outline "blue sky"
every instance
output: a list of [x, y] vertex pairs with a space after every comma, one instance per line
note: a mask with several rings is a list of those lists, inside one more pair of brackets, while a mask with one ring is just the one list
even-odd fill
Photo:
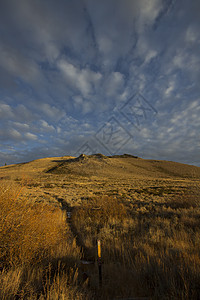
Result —
[[128, 153], [145, 158], [171, 160], [200, 166], [200, 4], [198, 0], [99, 0], [0, 0], [0, 165], [22, 162], [44, 157], [70, 155], [76, 156], [83, 152], [88, 154], [101, 152], [106, 155]]

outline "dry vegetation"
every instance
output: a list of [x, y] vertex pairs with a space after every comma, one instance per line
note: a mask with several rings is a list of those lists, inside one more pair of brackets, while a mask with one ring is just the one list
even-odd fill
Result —
[[[97, 155], [75, 159], [69, 157], [39, 160], [22, 165], [0, 168], [1, 183], [0, 200], [0, 236], [1, 240], [0, 251], [0, 299], [110, 299], [138, 297], [145, 297], [149, 299], [200, 299], [200, 183], [200, 168], [170, 162], [148, 161], [127, 156], [110, 158]], [[103, 277], [102, 288], [98, 282], [98, 269], [96, 259], [96, 239], [102, 242]], [[88, 265], [83, 264], [83, 259], [95, 262]], [[71, 211], [71, 220], [66, 220], [66, 214]], [[23, 181], [23, 176], [29, 180]]]
[[[112, 205], [115, 203], [119, 203], [120, 199], [109, 197], [99, 197], [105, 200], [104, 204], [96, 199], [95, 203], [100, 204], [101, 210], [91, 210], [90, 205], [86, 204], [77, 209], [73, 217], [73, 221], [80, 235], [84, 246], [90, 249], [95, 249], [95, 238], [98, 237], [103, 243], [103, 255], [104, 264], [103, 268], [104, 276], [102, 294], [102, 299], [113, 299], [118, 296], [122, 297], [141, 296], [151, 297], [155, 299], [199, 299], [200, 293], [199, 285], [200, 279], [200, 210], [192, 201], [191, 206], [185, 203], [190, 202], [189, 197], [179, 202], [179, 198], [173, 200], [173, 206], [177, 208], [167, 207], [165, 203], [159, 205], [155, 208], [153, 202], [149, 206], [144, 202], [138, 205], [138, 201], [133, 199], [131, 202], [135, 206], [135, 210], [126, 209], [124, 204]], [[90, 201], [88, 198], [89, 203], [94, 202], [94, 198]], [[111, 206], [106, 203], [111, 201]], [[196, 200], [200, 201], [200, 196]]]
[[77, 287], [78, 279], [77, 271], [74, 264], [80, 259], [80, 251], [67, 228], [65, 212], [51, 205], [44, 203], [37, 204], [26, 201], [25, 197], [20, 197], [22, 192], [22, 188], [16, 185], [11, 185], [6, 182], [1, 182], [0, 201], [0, 238], [1, 242], [0, 247], [0, 268], [1, 272], [0, 277], [0, 299], [88, 299]]

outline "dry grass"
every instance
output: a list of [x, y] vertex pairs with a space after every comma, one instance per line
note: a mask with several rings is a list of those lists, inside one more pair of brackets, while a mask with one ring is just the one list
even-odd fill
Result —
[[0, 238], [1, 242], [0, 247], [0, 273], [0, 299], [16, 299], [16, 297], [22, 299], [87, 299], [77, 287], [78, 279], [78, 274], [76, 268], [74, 268], [75, 264], [80, 258], [80, 251], [67, 226], [65, 212], [61, 211], [60, 209], [44, 203], [32, 204], [21, 195], [22, 191], [22, 187], [1, 182], [0, 195]]
[[[171, 208], [172, 204], [172, 200], [169, 201], [169, 207], [164, 203], [156, 206], [156, 211], [153, 210], [153, 205], [145, 207], [146, 202], [132, 199], [132, 205], [135, 201], [139, 207], [139, 210], [128, 210], [120, 200], [110, 196], [108, 197], [100, 197], [88, 199], [86, 203], [82, 203], [81, 207], [76, 209], [73, 215], [73, 222], [85, 247], [89, 247], [90, 251], [94, 255], [96, 248], [95, 242], [97, 238], [101, 239], [103, 246], [102, 252], [103, 262], [103, 286], [99, 298], [106, 299], [112, 299], [116, 297], [150, 297], [153, 299], [199, 299], [200, 293], [199, 285], [200, 279], [200, 206], [197, 197], [188, 205], [184, 196], [180, 199], [174, 199], [174, 208]], [[96, 205], [100, 210], [94, 209]]]
[[32, 205], [19, 196], [21, 192], [21, 188], [12, 186], [14, 187], [11, 188], [5, 184], [1, 187], [0, 198], [0, 217], [1, 221], [0, 226], [0, 236], [1, 244], [0, 248], [1, 262], [4, 265], [22, 265], [22, 263], [36, 263], [41, 260], [50, 257], [51, 253], [55, 251], [57, 245], [61, 244], [64, 238], [66, 225], [64, 213], [48, 204]]
[[[0, 178], [8, 181], [9, 189], [1, 191], [0, 203], [1, 207], [0, 235], [2, 241], [1, 254], [0, 299], [111, 299], [141, 297], [152, 299], [200, 299], [200, 184], [200, 168], [169, 162], [117, 157], [113, 158], [89, 157], [82, 162], [65, 157], [40, 160], [21, 165], [0, 168]], [[81, 265], [80, 258], [96, 260], [96, 239], [102, 240], [103, 282], [99, 289], [97, 264]], [[19, 182], [23, 182], [21, 173], [30, 178], [20, 196]], [[65, 220], [65, 210], [72, 212], [71, 224]], [[86, 280], [82, 278], [82, 272], [85, 272]]]
[[73, 214], [72, 219], [75, 222], [77, 227], [82, 223], [83, 223], [87, 226], [97, 228], [95, 227], [100, 227], [102, 226], [111, 220], [121, 221], [125, 218], [127, 213], [126, 210], [125, 206], [116, 198], [109, 196], [97, 196], [95, 197], [87, 198], [81, 206], [74, 210]]

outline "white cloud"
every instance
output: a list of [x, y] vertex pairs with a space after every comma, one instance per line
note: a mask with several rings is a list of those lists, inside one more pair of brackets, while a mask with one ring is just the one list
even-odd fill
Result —
[[76, 89], [80, 91], [84, 98], [88, 96], [92, 93], [94, 88], [96, 88], [100, 81], [102, 77], [102, 76], [99, 72], [95, 72], [87, 68], [85, 69], [81, 69], [75, 66], [63, 59], [58, 62], [58, 68], [60, 69], [64, 76], [67, 82], [71, 87]]
[[173, 91], [174, 91], [175, 87], [175, 82], [174, 81], [170, 81], [168, 86], [166, 90], [165, 89], [165, 94], [167, 97], [170, 96]]
[[37, 135], [33, 134], [29, 132], [28, 132], [24, 134], [25, 138], [27, 138], [29, 140], [37, 140]]
[[186, 50], [186, 49], [183, 50], [179, 50], [179, 51], [174, 57], [172, 60], [171, 69], [171, 73], [174, 69], [174, 67], [181, 69], [181, 70], [186, 72], [187, 75], [187, 72], [192, 79], [198, 75], [199, 75], [200, 65], [200, 60], [199, 55], [196, 54]]
[[54, 120], [55, 121], [57, 121], [61, 119], [66, 116], [65, 110], [60, 109], [53, 105], [48, 104], [43, 102], [43, 104], [42, 102], [38, 108], [38, 104], [34, 107], [37, 109], [41, 112], [45, 114], [48, 117]]
[[2, 141], [6, 141], [6, 142], [10, 141], [17, 142], [22, 140], [22, 136], [20, 132], [13, 128], [7, 128], [3, 129], [0, 129], [0, 140]]
[[142, 0], [137, 2], [138, 7], [139, 11], [137, 23], [137, 29], [139, 34], [143, 33], [147, 26], [149, 26], [153, 24], [156, 18], [159, 14], [161, 11], [163, 7], [163, 1], [161, 0]]
[[[28, 108], [25, 105], [21, 104], [17, 104], [17, 105], [11, 108], [12, 112], [12, 116], [8, 116], [7, 119], [8, 120], [17, 121], [16, 126], [20, 127], [24, 126], [29, 126], [29, 125], [36, 117], [35, 113], [33, 112]], [[19, 125], [22, 124], [24, 125]]]
[[20, 132], [15, 129], [10, 129], [9, 132], [10, 135], [9, 138], [14, 138], [12, 139], [17, 140], [21, 139], [21, 135]]
[[94, 105], [95, 104], [90, 101], [85, 100], [83, 103], [82, 108], [82, 113], [85, 114], [89, 113], [89, 112], [93, 111]]
[[200, 42], [200, 36], [199, 31], [195, 26], [191, 25], [187, 28], [185, 35], [185, 40], [186, 42], [191, 44], [192, 43]]
[[121, 92], [124, 87], [124, 75], [119, 72], [111, 72], [105, 79], [104, 86], [105, 92], [108, 98], [109, 97], [115, 96], [117, 95]]
[[29, 130], [30, 127], [29, 124], [22, 123], [18, 122], [13, 122], [12, 125], [13, 126], [16, 128], [17, 128], [21, 131], [24, 131]]
[[13, 118], [14, 116], [12, 107], [4, 103], [0, 103], [0, 119], [3, 120], [1, 119], [6, 119]]
[[83, 98], [80, 96], [76, 96], [73, 98], [74, 102], [76, 108], [79, 108], [83, 102]]
[[63, 131], [62, 130], [58, 125], [56, 129], [58, 134], [59, 134]]
[[48, 122], [44, 121], [46, 120], [42, 120], [40, 121], [42, 128], [41, 129], [47, 132], [51, 132], [55, 130], [54, 126], [53, 125], [49, 125]]
[[157, 51], [156, 51], [152, 49], [148, 51], [145, 58], [145, 63], [149, 63], [151, 60], [152, 59], [156, 57], [157, 55]]

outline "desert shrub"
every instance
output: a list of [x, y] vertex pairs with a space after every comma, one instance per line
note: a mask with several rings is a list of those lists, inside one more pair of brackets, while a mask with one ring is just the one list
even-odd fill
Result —
[[0, 238], [1, 242], [0, 247], [0, 254], [1, 266], [12, 265], [19, 265], [30, 263], [35, 263], [50, 256], [53, 251], [57, 248], [64, 238], [65, 232], [65, 215], [59, 208], [55, 208], [48, 204], [31, 204], [25, 197], [21, 197], [22, 188], [16, 185], [9, 186], [9, 185], [5, 183], [1, 185], [0, 196]]
[[127, 215], [126, 207], [124, 205], [120, 200], [114, 197], [110, 196], [96, 196], [94, 197], [88, 198], [83, 201], [81, 206], [74, 209], [72, 213], [72, 227], [74, 228], [74, 232], [84, 249], [84, 257], [91, 259], [94, 259], [96, 255], [96, 241], [99, 237], [102, 242], [113, 237], [113, 231], [122, 227], [122, 224]]
[[48, 204], [36, 203], [31, 204], [31, 199], [27, 199], [22, 191], [24, 189], [16, 184], [11, 185], [5, 182], [1, 182], [0, 197], [0, 295], [0, 299], [4, 300], [19, 299], [82, 299], [88, 299], [88, 294], [78, 285], [79, 275], [77, 267], [77, 262], [80, 258], [80, 250], [70, 232], [66, 219], [65, 213], [58, 208]]
[[183, 209], [196, 208], [200, 203], [200, 195], [181, 194], [183, 195], [179, 194], [181, 195], [177, 195], [166, 204], [171, 207], [173, 209], [179, 209], [179, 208]]
[[114, 299], [118, 297], [151, 297], [151, 299], [198, 299], [199, 295], [199, 288], [198, 288], [200, 269], [199, 258], [199, 222], [198, 195], [189, 195], [183, 194], [164, 199], [161, 203], [156, 197], [156, 210], [152, 210], [147, 201], [143, 196], [134, 203], [136, 204], [131, 214], [128, 209], [128, 204], [126, 201], [126, 206], [114, 196], [104, 197], [84, 198], [80, 207], [76, 208], [72, 214], [72, 223], [75, 224], [77, 231], [82, 243], [92, 251], [89, 252], [95, 256], [96, 238], [100, 239], [102, 244], [103, 278], [102, 299]]
[[0, 299], [3, 300], [24, 299], [25, 300], [57, 300], [61, 299], [72, 300], [83, 300], [92, 299], [89, 291], [82, 288], [78, 285], [78, 273], [77, 269], [66, 272], [65, 268], [62, 267], [62, 265], [58, 265], [57, 269], [52, 273], [52, 268], [50, 263], [45, 269], [43, 266], [29, 266], [29, 268], [25, 269], [21, 267], [15, 268], [11, 268], [8, 270], [4, 269], [1, 273], [0, 278]]
[[114, 197], [110, 196], [95, 196], [97, 197], [89, 198], [87, 202], [83, 203], [82, 206], [75, 209], [72, 215], [72, 221], [77, 225], [82, 223], [86, 225], [92, 226], [94, 227], [100, 225], [104, 226], [105, 224], [114, 219], [118, 221], [123, 221], [127, 214], [126, 209], [122, 202], [118, 199]]

